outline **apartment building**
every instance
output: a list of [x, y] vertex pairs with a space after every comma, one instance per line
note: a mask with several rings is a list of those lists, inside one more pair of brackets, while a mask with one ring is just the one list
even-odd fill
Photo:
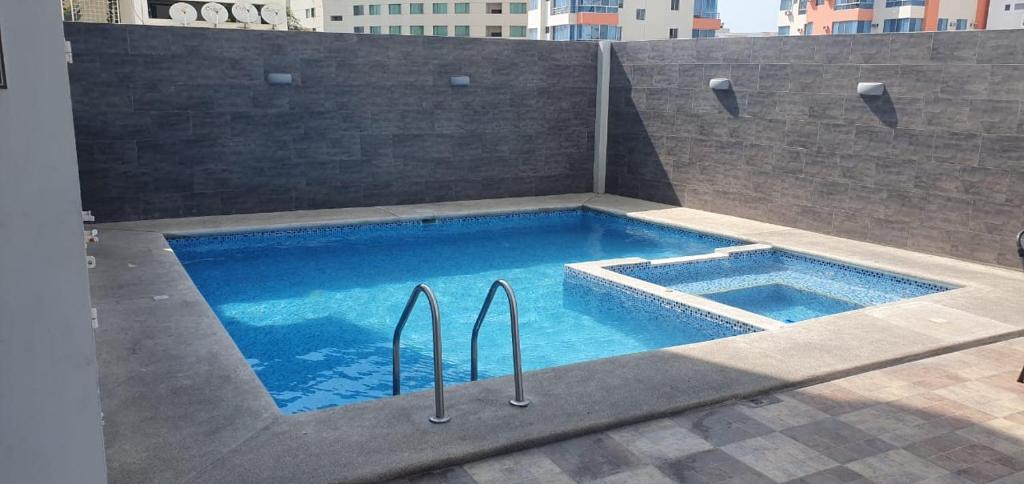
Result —
[[[180, 0], [61, 0], [64, 21], [176, 26], [181, 25], [170, 17], [170, 8]], [[290, 17], [285, 25], [275, 26], [262, 19], [253, 23], [240, 23], [231, 12], [234, 5], [241, 0], [220, 0], [216, 2], [224, 6], [229, 12], [227, 21], [215, 25], [205, 20], [201, 13], [203, 6], [210, 2], [196, 1], [185, 1], [197, 11], [197, 19], [188, 26], [197, 27], [242, 28], [259, 30], [288, 29], [323, 31], [322, 0], [259, 0], [249, 2], [261, 12], [265, 5], [274, 5], [284, 8]]]
[[484, 1], [480, 0], [461, 1], [383, 0], [324, 0], [325, 18], [325, 31], [332, 32], [401, 35], [420, 35], [474, 37], [527, 38], [527, 0]]
[[1024, 28], [1024, 1], [1018, 0], [1013, 1], [1007, 0], [993, 0], [988, 10], [987, 28], [996, 30], [1015, 29]]
[[893, 32], [945, 31], [950, 30], [985, 30], [989, 7], [989, 0], [779, 0], [778, 35], [828, 35]]
[[647, 40], [696, 37], [713, 37], [722, 26], [717, 9], [717, 0], [593, 0], [455, 1], [412, 2], [389, 0], [396, 3], [366, 3], [380, 0], [325, 0], [325, 30], [331, 32], [407, 35], [461, 36], [466, 37], [500, 37], [542, 40]]

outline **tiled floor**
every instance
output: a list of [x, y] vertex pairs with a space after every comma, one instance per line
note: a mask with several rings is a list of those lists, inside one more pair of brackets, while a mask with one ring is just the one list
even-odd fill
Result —
[[397, 481], [404, 483], [647, 483], [678, 482], [739, 484], [789, 482], [812, 483], [1024, 483], [1024, 385], [1016, 382], [1024, 357], [1024, 339], [1017, 339], [923, 360], [800, 389], [729, 404], [697, 409], [680, 415], [590, 435]]

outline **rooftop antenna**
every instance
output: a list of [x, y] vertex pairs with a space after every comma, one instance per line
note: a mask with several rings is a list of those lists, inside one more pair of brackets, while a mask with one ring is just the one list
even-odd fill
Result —
[[287, 15], [284, 9], [277, 5], [272, 4], [268, 4], [263, 6], [261, 13], [263, 20], [276, 27], [277, 26], [285, 24], [287, 20]]
[[201, 9], [201, 13], [204, 20], [211, 23], [216, 27], [220, 24], [225, 23], [229, 17], [228, 9], [219, 3], [211, 2], [203, 5]]
[[259, 23], [260, 21], [259, 11], [253, 4], [246, 2], [240, 2], [234, 4], [231, 9], [231, 12], [237, 21], [242, 22], [247, 28], [249, 24]]
[[177, 2], [169, 7], [169, 14], [172, 20], [176, 23], [183, 26], [188, 26], [194, 22], [198, 17], [196, 9], [190, 4], [183, 2]]

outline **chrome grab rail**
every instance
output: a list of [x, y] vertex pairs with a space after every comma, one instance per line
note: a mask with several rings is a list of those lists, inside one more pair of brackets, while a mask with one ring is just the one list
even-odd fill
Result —
[[451, 418], [445, 415], [441, 329], [441, 320], [438, 305], [435, 297], [430, 288], [425, 284], [419, 284], [414, 289], [402, 314], [394, 333], [392, 354], [393, 360], [393, 395], [400, 395], [400, 342], [401, 334], [416, 303], [420, 293], [425, 294], [429, 304], [431, 313], [433, 334], [434, 383], [435, 416], [429, 418], [430, 422], [439, 424], [449, 422]]
[[508, 403], [517, 407], [527, 407], [530, 402], [525, 398], [523, 385], [520, 344], [518, 308], [514, 292], [507, 282], [499, 279], [492, 284], [473, 328], [471, 343], [471, 381], [476, 381], [478, 377], [478, 338], [480, 330], [490, 306], [499, 287], [503, 288], [508, 300], [511, 319], [511, 329], [514, 375], [515, 397]]

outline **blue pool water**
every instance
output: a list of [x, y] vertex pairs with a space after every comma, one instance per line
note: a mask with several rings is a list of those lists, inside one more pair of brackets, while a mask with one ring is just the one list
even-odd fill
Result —
[[613, 269], [623, 274], [687, 293], [703, 296], [784, 322], [793, 322], [945, 291], [950, 287], [803, 256], [780, 250], [764, 250], [747, 253], [734, 254], [728, 258], [682, 264], [671, 264], [659, 266], [628, 266]]
[[762, 285], [702, 295], [706, 298], [728, 305], [766, 316], [785, 323], [792, 323], [814, 318], [862, 308], [860, 305], [783, 284]]
[[[170, 241], [172, 249], [283, 412], [293, 413], [391, 396], [391, 343], [394, 327], [414, 285], [427, 282], [437, 295], [442, 317], [446, 383], [468, 382], [470, 331], [490, 284], [500, 277], [510, 282], [519, 298], [524, 369], [531, 370], [729, 336], [739, 331], [651, 305], [628, 304], [614, 294], [580, 290], [564, 283], [564, 264], [630, 256], [656, 258], [707, 253], [719, 247], [736, 245], [736, 241], [653, 225], [589, 211], [556, 212], [418, 222], [176, 239]], [[402, 392], [432, 387], [431, 335], [428, 310], [422, 299], [402, 335]], [[481, 378], [511, 374], [511, 355], [507, 304], [499, 293], [481, 333]]]

